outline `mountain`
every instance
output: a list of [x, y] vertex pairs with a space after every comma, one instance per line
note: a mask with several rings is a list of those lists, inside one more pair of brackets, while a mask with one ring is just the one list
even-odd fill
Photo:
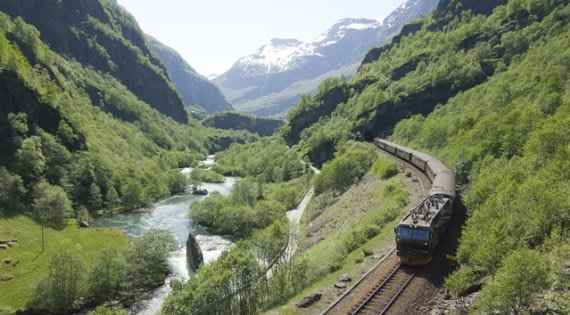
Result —
[[382, 21], [366, 19], [343, 19], [311, 41], [306, 43], [295, 39], [272, 39], [268, 44], [263, 46], [254, 54], [241, 58], [225, 73], [213, 79], [236, 109], [262, 116], [284, 116], [290, 107], [299, 100], [300, 95], [312, 92], [324, 78], [332, 76], [352, 76], [365, 54], [371, 47], [381, 44], [399, 31], [405, 23], [427, 13], [436, 6], [438, 0], [409, 0]]
[[[110, 8], [118, 6], [105, 2], [104, 6], [98, 1], [83, 0], [73, 1], [46, 1], [34, 0], [28, 1], [8, 0], [0, 2], [0, 11], [14, 17], [19, 17], [40, 31], [40, 39], [51, 47], [53, 51], [64, 56], [72, 57], [85, 66], [90, 66], [98, 70], [109, 73], [121, 80], [137, 97], [177, 121], [186, 122], [187, 118], [183, 102], [173, 86], [167, 78], [166, 69], [148, 44], [133, 18], [127, 21], [127, 11]], [[95, 99], [100, 91], [93, 90], [89, 92]]]
[[18, 1], [0, 1], [0, 145], [0, 215], [25, 213], [36, 215], [34, 202], [40, 199], [48, 203], [55, 197], [62, 207], [52, 207], [60, 219], [85, 211], [93, 213], [100, 210], [118, 211], [140, 207], [160, 198], [184, 189], [185, 179], [177, 170], [215, 151], [227, 147], [229, 143], [253, 138], [245, 132], [237, 133], [206, 127], [194, 119], [189, 118], [182, 100], [169, 79], [164, 66], [147, 41], [134, 18], [121, 7], [107, 0], [40, 0]]
[[160, 42], [156, 39], [147, 35], [148, 40], [166, 67], [170, 78], [183, 99], [186, 105], [191, 106], [197, 106], [202, 108], [209, 113], [220, 111], [224, 111], [233, 110], [232, 106], [227, 101], [220, 91], [218, 87], [199, 74], [182, 58], [178, 52]]
[[[324, 81], [314, 94], [304, 96], [288, 113], [288, 123], [281, 128], [288, 145], [307, 154], [313, 165], [335, 165], [348, 139], [371, 141], [375, 137], [383, 137], [437, 157], [456, 172], [461, 198], [457, 204], [467, 208], [468, 215], [455, 212], [454, 217], [465, 221], [457, 249], [444, 249], [457, 255], [458, 269], [446, 278], [445, 289], [462, 300], [474, 300], [474, 305], [462, 306], [462, 313], [524, 313], [541, 312], [568, 313], [568, 289], [558, 284], [568, 282], [567, 265], [570, 240], [570, 212], [568, 195], [570, 171], [570, 93], [570, 44], [570, 0], [538, 1], [514, 0], [442, 0], [432, 16], [421, 19], [403, 28], [403, 32], [381, 47], [370, 50], [352, 79], [335, 78]], [[400, 309], [404, 313], [414, 313], [416, 305], [410, 304], [410, 310]], [[561, 296], [546, 304], [552, 295]]]

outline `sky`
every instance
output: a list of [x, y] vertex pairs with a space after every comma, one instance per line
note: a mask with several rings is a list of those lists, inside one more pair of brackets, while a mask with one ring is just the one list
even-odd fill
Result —
[[199, 73], [208, 77], [225, 72], [240, 58], [254, 53], [273, 38], [295, 38], [305, 41], [310, 41], [329, 28], [337, 21], [344, 18], [369, 18], [381, 20], [406, 1], [403, 0], [239, 0], [118, 0], [118, 3], [128, 10], [136, 19], [143, 31], [179, 52], [186, 61]]

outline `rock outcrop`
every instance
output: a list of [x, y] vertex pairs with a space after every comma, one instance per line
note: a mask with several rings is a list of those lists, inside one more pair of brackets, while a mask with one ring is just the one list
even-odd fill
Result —
[[194, 236], [190, 232], [186, 244], [186, 252], [187, 262], [193, 270], [197, 270], [204, 263], [203, 259], [203, 255], [201, 249]]

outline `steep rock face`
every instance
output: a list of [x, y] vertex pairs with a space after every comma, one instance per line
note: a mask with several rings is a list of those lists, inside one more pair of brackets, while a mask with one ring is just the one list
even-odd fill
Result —
[[50, 45], [51, 49], [59, 54], [73, 58], [86, 66], [91, 66], [100, 71], [109, 73], [122, 81], [135, 95], [161, 112], [180, 122], [187, 122], [188, 118], [182, 100], [167, 77], [166, 71], [160, 60], [148, 46], [136, 22], [124, 9], [106, 0], [32, 0], [26, 1], [6, 0], [0, 2], [0, 10], [14, 18], [20, 17], [28, 23], [33, 25], [40, 31], [42, 41]]
[[147, 36], [151, 45], [154, 47], [159, 57], [166, 66], [169, 75], [176, 88], [182, 97], [186, 105], [193, 105], [201, 107], [210, 113], [220, 111], [224, 111], [233, 110], [232, 106], [227, 101], [220, 91], [218, 87], [199, 74], [184, 60], [180, 54], [173, 49], [163, 44], [155, 38]]
[[443, 20], [451, 16], [457, 16], [463, 11], [471, 10], [473, 14], [480, 15], [487, 15], [491, 14], [494, 8], [500, 5], [506, 4], [509, 0], [489, 0], [485, 1], [473, 0], [441, 0], [438, 5], [434, 14], [434, 18], [439, 21]]
[[294, 103], [299, 100], [301, 94], [313, 92], [324, 77], [342, 75], [351, 76], [370, 47], [381, 44], [399, 31], [403, 24], [428, 12], [436, 6], [438, 0], [410, 0], [395, 11], [382, 21], [366, 19], [345, 19], [338, 22], [311, 42], [305, 43], [295, 39], [274, 39], [268, 44], [260, 48], [256, 53], [239, 59], [230, 70], [213, 80], [228, 95], [233, 95], [229, 101], [238, 109], [265, 116], [276, 115], [283, 116]]
[[188, 264], [193, 270], [197, 270], [204, 263], [203, 259], [203, 255], [201, 249], [194, 236], [190, 232], [186, 244], [186, 255]]

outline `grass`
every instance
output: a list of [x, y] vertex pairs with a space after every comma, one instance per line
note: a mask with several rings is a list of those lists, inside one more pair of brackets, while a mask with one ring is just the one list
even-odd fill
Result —
[[[333, 287], [337, 280], [341, 275], [348, 274], [352, 275], [352, 282], [348, 283], [349, 286], [365, 274], [372, 265], [377, 262], [377, 259], [370, 257], [364, 257], [362, 249], [378, 248], [389, 249], [393, 246], [393, 229], [399, 221], [399, 218], [386, 225], [379, 234], [354, 251], [347, 255], [343, 261], [341, 269], [334, 272], [330, 273], [293, 297], [284, 305], [278, 308], [270, 310], [267, 314], [297, 315], [316, 314], [321, 314], [324, 309], [333, 302], [336, 297], [324, 296], [310, 308], [304, 309], [298, 308], [294, 305], [307, 296], [323, 290], [323, 289]], [[311, 255], [318, 255], [319, 251], [326, 251], [326, 245], [320, 250]], [[362, 259], [362, 263], [357, 262]]]
[[[319, 314], [336, 298], [340, 291], [333, 288], [339, 276], [345, 274], [349, 274], [356, 281], [379, 260], [371, 256], [365, 256], [365, 252], [372, 252], [374, 256], [388, 252], [394, 245], [393, 230], [407, 209], [407, 205], [403, 205], [403, 196], [406, 200], [407, 190], [404, 186], [404, 181], [410, 181], [402, 172], [390, 180], [381, 180], [379, 176], [366, 175], [360, 183], [355, 185], [342, 195], [321, 214], [310, 222], [315, 226], [319, 220], [327, 223], [317, 232], [322, 240], [302, 253], [312, 261], [311, 268], [324, 276], [305, 289], [299, 292], [284, 305], [278, 308], [270, 310], [267, 314], [279, 313], [284, 315], [301, 314]], [[374, 222], [378, 223], [379, 229], [377, 234], [347, 254], [345, 241], [351, 234]], [[322, 299], [309, 308], [300, 309], [295, 306], [302, 298], [317, 292], [323, 293]], [[302, 220], [301, 231], [306, 231], [309, 225], [307, 221], [311, 214], [306, 211]], [[339, 269], [331, 273], [331, 266]], [[306, 235], [300, 235], [302, 243]]]
[[[121, 232], [117, 230], [104, 228], [78, 228], [75, 220], [69, 220], [67, 226], [60, 230], [56, 230], [49, 228], [44, 228], [44, 249], [42, 253], [42, 227], [26, 216], [18, 216], [6, 218], [0, 216], [0, 240], [19, 240], [16, 245], [7, 249], [0, 249], [0, 276], [14, 276], [11, 281], [0, 282], [0, 313], [13, 313], [17, 310], [24, 308], [28, 300], [35, 281], [47, 272], [48, 262], [53, 255], [62, 251], [67, 250], [82, 257], [88, 266], [90, 255], [107, 248], [123, 248], [127, 242], [127, 237]], [[4, 263], [5, 258], [20, 261], [16, 266]]]

